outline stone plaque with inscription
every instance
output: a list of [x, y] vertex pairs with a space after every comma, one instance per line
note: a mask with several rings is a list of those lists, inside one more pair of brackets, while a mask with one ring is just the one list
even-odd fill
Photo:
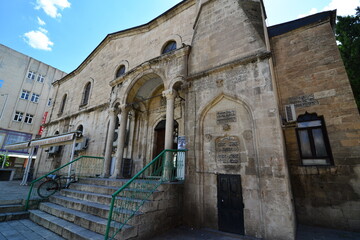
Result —
[[216, 139], [215, 143], [216, 157], [216, 161], [220, 163], [230, 163], [235, 164], [240, 163], [240, 142], [238, 137], [234, 136], [229, 136], [227, 137], [221, 137]]
[[232, 122], [237, 122], [236, 113], [236, 111], [234, 110], [228, 110], [224, 111], [221, 111], [216, 113], [217, 124], [222, 125], [222, 124], [226, 124]]

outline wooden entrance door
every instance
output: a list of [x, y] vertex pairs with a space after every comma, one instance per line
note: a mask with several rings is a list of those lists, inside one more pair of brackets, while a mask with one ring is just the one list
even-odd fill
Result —
[[154, 143], [154, 147], [153, 158], [154, 158], [160, 154], [164, 149], [165, 143], [165, 128], [161, 128], [159, 129], [155, 129]]
[[240, 175], [225, 175], [220, 174], [222, 175], [218, 175], [218, 225], [220, 231], [244, 235], [244, 216], [243, 212], [244, 206], [243, 202], [242, 193], [241, 180]]

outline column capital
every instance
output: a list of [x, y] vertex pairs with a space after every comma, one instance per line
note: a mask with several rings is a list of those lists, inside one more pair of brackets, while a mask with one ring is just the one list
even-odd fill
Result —
[[109, 116], [110, 115], [117, 115], [119, 111], [117, 108], [112, 108], [108, 109]]
[[168, 99], [175, 98], [176, 94], [176, 91], [173, 89], [168, 89], [162, 92], [162, 94], [163, 97], [167, 97], [165, 98]]
[[127, 104], [123, 104], [119, 106], [120, 112], [120, 113], [127, 112], [132, 109], [132, 106]]

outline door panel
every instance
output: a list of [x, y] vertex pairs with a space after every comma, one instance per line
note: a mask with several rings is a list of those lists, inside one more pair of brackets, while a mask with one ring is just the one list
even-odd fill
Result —
[[244, 221], [243, 210], [244, 206], [242, 198], [242, 192], [240, 175], [218, 175], [218, 220], [219, 230], [222, 231], [244, 235]]

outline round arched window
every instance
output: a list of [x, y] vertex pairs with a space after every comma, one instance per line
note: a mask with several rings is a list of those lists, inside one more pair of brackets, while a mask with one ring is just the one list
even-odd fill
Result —
[[176, 42], [172, 40], [172, 41], [167, 42], [167, 43], [163, 49], [162, 54], [164, 54], [172, 51], [176, 49], [177, 47], [177, 46]]
[[117, 71], [116, 74], [116, 78], [117, 78], [125, 74], [125, 71], [126, 69], [124, 65], [121, 65]]
[[83, 133], [83, 125], [79, 125], [77, 128], [77, 131]]

